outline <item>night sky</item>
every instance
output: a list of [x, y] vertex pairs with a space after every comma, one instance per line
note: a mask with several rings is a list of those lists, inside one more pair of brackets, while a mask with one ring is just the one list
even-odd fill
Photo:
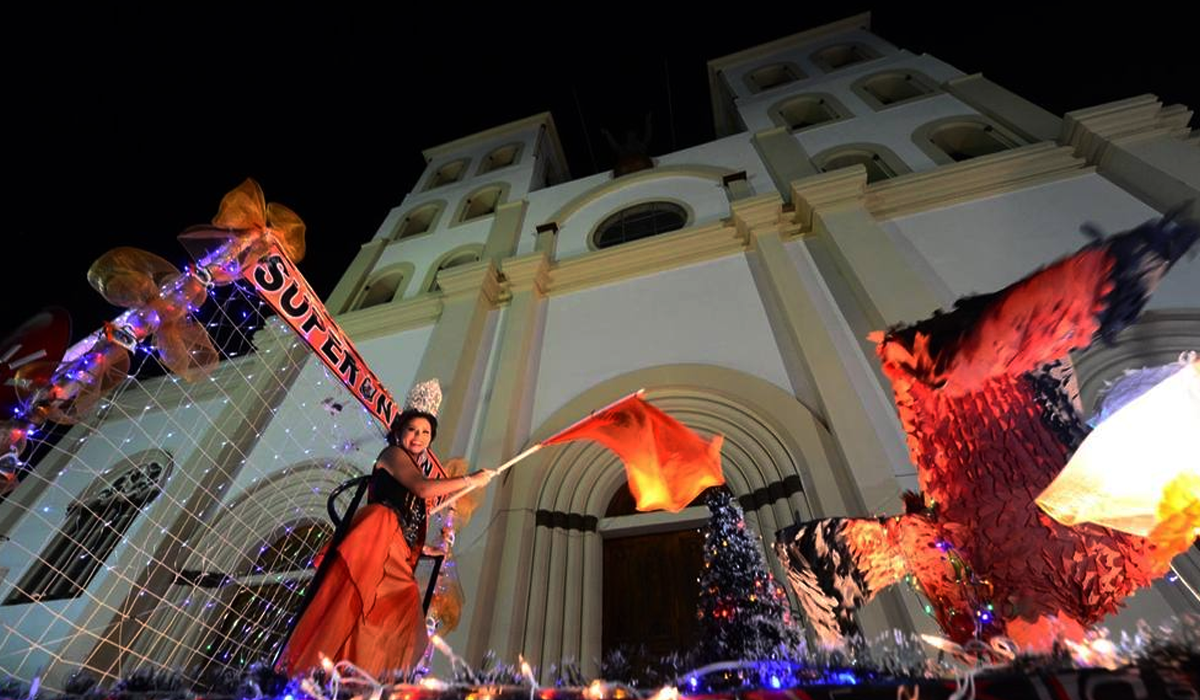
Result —
[[[0, 33], [4, 70], [5, 238], [10, 241], [2, 286], [0, 337], [45, 305], [64, 305], [73, 315], [76, 339], [118, 314], [86, 284], [86, 269], [97, 256], [117, 245], [141, 246], [182, 265], [187, 257], [175, 237], [185, 227], [210, 220], [223, 193], [252, 176], [261, 183], [269, 199], [291, 206], [308, 223], [308, 256], [299, 266], [322, 297], [329, 293], [361, 244], [370, 239], [390, 209], [399, 204], [423, 171], [422, 149], [542, 111], [553, 112], [574, 177], [586, 176], [613, 165], [600, 128], [619, 134], [653, 114], [652, 156], [701, 143], [713, 138], [705, 61], [869, 9], [869, 4], [845, 4], [835, 10], [806, 10], [803, 3], [758, 5], [752, 17], [701, 12], [698, 4], [649, 15], [639, 6], [561, 5], [557, 14], [438, 2], [445, 10], [358, 13], [324, 9], [248, 16], [232, 10], [98, 10], [89, 15], [56, 8], [35, 17], [7, 16]], [[1129, 9], [1097, 19], [1098, 5], [1047, 13], [1035, 5], [1001, 14], [999, 5], [964, 3], [958, 10], [875, 10], [872, 30], [900, 47], [937, 56], [967, 73], [981, 73], [1056, 113], [1150, 92], [1167, 102], [1200, 107], [1194, 24], [1173, 12], [1132, 18]]]

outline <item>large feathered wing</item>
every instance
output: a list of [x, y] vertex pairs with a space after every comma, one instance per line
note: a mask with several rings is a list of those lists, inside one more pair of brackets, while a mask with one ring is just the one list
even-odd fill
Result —
[[925, 500], [934, 509], [947, 541], [994, 589], [994, 602], [1004, 619], [1065, 616], [1087, 625], [1116, 610], [1123, 599], [1153, 578], [1146, 540], [1094, 526], [1065, 527], [1039, 511], [1033, 500], [1056, 477], [1087, 433], [1072, 399], [1072, 383], [1065, 355], [1101, 339], [1109, 340], [1134, 321], [1162, 276], [1200, 237], [1197, 225], [1162, 219], [1091, 244], [996, 293], [964, 299], [951, 311], [907, 327], [893, 328], [880, 338], [879, 353], [890, 381]]
[[957, 554], [950, 551], [935, 521], [925, 514], [913, 513], [895, 517], [874, 519], [832, 518], [796, 524], [777, 533], [775, 548], [806, 618], [806, 622], [821, 644], [831, 646], [858, 632], [854, 614], [888, 586], [908, 578], [928, 599], [930, 612], [947, 630], [967, 625], [963, 632], [969, 636], [975, 631], [975, 621], [960, 611], [970, 610], [980, 595], [968, 572], [956, 564]]

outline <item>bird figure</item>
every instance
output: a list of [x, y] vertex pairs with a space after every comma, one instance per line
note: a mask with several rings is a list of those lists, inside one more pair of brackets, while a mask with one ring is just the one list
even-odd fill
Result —
[[[777, 533], [775, 546], [811, 627], [820, 641], [830, 646], [855, 633], [854, 612], [885, 587], [905, 580], [926, 597], [926, 609], [955, 643], [1006, 636], [1029, 649], [1043, 648], [1057, 636], [1077, 636], [1119, 608], [1124, 599], [1165, 573], [1171, 557], [1189, 547], [1195, 535], [1165, 539], [1122, 532], [1088, 522], [1064, 525], [1039, 508], [1035, 499], [1053, 482], [1087, 435], [1068, 353], [1102, 340], [1111, 344], [1120, 330], [1134, 322], [1161, 278], [1200, 238], [1198, 223], [1168, 216], [1088, 245], [998, 292], [960, 299], [952, 310], [872, 336], [892, 391], [922, 492], [905, 494], [905, 513], [883, 518], [832, 518], [793, 525]], [[1191, 494], [1193, 515], [1200, 504], [1200, 494]]]

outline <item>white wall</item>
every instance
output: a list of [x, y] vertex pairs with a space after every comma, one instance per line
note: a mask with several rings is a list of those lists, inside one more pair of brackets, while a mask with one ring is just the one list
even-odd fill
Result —
[[[665, 170], [662, 177], [650, 180], [632, 179], [623, 187], [620, 179], [614, 180], [611, 170], [530, 193], [526, 198], [529, 204], [518, 246], [518, 255], [534, 251], [537, 226], [552, 221], [560, 210], [575, 199], [613, 187], [618, 188], [598, 196], [565, 220], [556, 222], [560, 227], [556, 248], [556, 258], [563, 259], [588, 252], [586, 237], [602, 219], [630, 204], [663, 198], [680, 201], [688, 206], [696, 215], [690, 225], [709, 222], [729, 215], [728, 207], [719, 204], [728, 201], [719, 179], [670, 174]], [[742, 133], [694, 147], [654, 157], [656, 168], [685, 168], [691, 166], [725, 169], [730, 172], [745, 171], [754, 195], [772, 191], [774, 187], [769, 172], [755, 151], [748, 134]]]
[[683, 205], [689, 214], [688, 227], [714, 222], [729, 216], [729, 204], [720, 181], [690, 176], [669, 176], [646, 181], [634, 181], [629, 186], [603, 195], [585, 205], [559, 224], [556, 258], [562, 260], [588, 254], [591, 250], [589, 239], [596, 226], [606, 217], [634, 204], [663, 200]]
[[642, 368], [681, 363], [703, 363], [736, 369], [762, 378], [791, 393], [792, 388], [747, 263], [743, 256], [733, 256], [572, 294], [552, 297], [549, 301], [532, 421], [533, 430], [576, 395], [606, 380]]
[[[1109, 234], [1122, 231], [1159, 216], [1157, 212], [1096, 173], [987, 198], [899, 218], [881, 224], [899, 245], [912, 245], [934, 284], [947, 289], [953, 299], [967, 294], [992, 292], [1025, 276], [1038, 267], [1074, 251], [1089, 242], [1080, 232], [1080, 226], [1091, 221]], [[1148, 304], [1148, 309], [1200, 308], [1200, 259], [1184, 260], [1168, 275]]]
[[873, 369], [878, 361], [875, 357], [865, 353], [861, 342], [838, 306], [834, 294], [822, 275], [805, 241], [801, 239], [786, 243], [786, 249], [804, 284], [837, 352], [837, 358], [864, 408], [864, 412], [872, 430], [876, 432], [884, 446], [892, 473], [897, 477], [901, 489], [913, 488], [916, 481], [916, 469], [909, 458], [905, 436], [895, 409], [892, 395], [877, 379]]
[[611, 181], [611, 171], [605, 171], [587, 177], [569, 181], [531, 193], [526, 197], [528, 204], [523, 229], [518, 241], [518, 255], [526, 254], [534, 251], [536, 242], [534, 234], [538, 225], [551, 221], [556, 213], [573, 199], [595, 189], [602, 187]]
[[[183, 480], [191, 483], [203, 475], [186, 473], [181, 466], [196, 456], [196, 441], [204, 435], [193, 428], [198, 424], [208, 425], [227, 406], [228, 398], [220, 397], [197, 401], [188, 400], [175, 411], [164, 411], [151, 395], [142, 406], [127, 407], [119, 403], [100, 428], [87, 434], [74, 458], [58, 473], [48, 474], [35, 470], [28, 479], [47, 479], [52, 482], [22, 520], [7, 534], [10, 539], [0, 546], [0, 569], [8, 569], [0, 593], [4, 599], [64, 524], [69, 504], [88, 490], [94, 482], [128, 456], [147, 450], [163, 450], [173, 456], [173, 468], [163, 488]], [[117, 570], [112, 567], [128, 554], [129, 540], [136, 540], [150, 528], [161, 527], [180, 507], [161, 494], [139, 514], [91, 581], [85, 594], [76, 599], [0, 607], [0, 669], [25, 678], [48, 663], [52, 654], [77, 635], [77, 627], [101, 634], [109, 616], [100, 614], [95, 620], [82, 619], [82, 614], [93, 602], [92, 597], [115, 577], [130, 579], [137, 576], [151, 552], [136, 558], [131, 570]]]
[[724, 168], [732, 172], [745, 170], [754, 195], [761, 194], [775, 190], [769, 171], [758, 155], [754, 147], [749, 133], [739, 133], [701, 145], [666, 154], [655, 158], [656, 167], [699, 165]]

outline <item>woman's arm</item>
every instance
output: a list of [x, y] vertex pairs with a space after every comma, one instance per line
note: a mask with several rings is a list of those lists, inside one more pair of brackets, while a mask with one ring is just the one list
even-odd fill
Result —
[[376, 463], [388, 472], [407, 489], [421, 498], [434, 498], [458, 492], [470, 485], [480, 487], [486, 485], [496, 473], [492, 470], [482, 470], [460, 477], [445, 479], [429, 479], [425, 477], [407, 453], [399, 447], [389, 446], [382, 451]]

